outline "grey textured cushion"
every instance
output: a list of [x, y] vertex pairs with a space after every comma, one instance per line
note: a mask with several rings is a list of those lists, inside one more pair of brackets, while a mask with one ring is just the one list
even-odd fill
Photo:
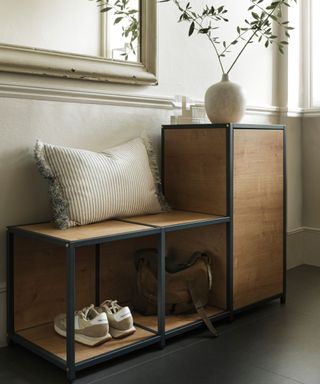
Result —
[[62, 229], [104, 220], [110, 218], [156, 213], [162, 211], [157, 185], [150, 167], [147, 150], [142, 139], [138, 138], [118, 146], [111, 148], [99, 153], [90, 151], [46, 144], [38, 140], [35, 147], [35, 156], [40, 172], [49, 182], [49, 189], [53, 208], [54, 220], [58, 227]]

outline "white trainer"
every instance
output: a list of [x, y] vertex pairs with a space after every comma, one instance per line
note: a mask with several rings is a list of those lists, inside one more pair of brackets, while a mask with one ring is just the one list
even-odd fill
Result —
[[136, 330], [133, 324], [133, 320], [132, 315], [130, 310], [128, 306], [121, 307], [116, 300], [106, 300], [97, 308], [96, 308], [98, 312], [105, 313], [108, 319], [109, 325], [109, 329], [110, 333], [113, 338], [122, 338], [133, 334]]
[[[109, 332], [109, 328], [108, 319], [106, 313], [97, 311], [93, 304], [88, 307], [83, 308], [81, 311], [77, 311], [74, 316], [75, 336], [76, 341], [85, 345], [91, 346], [95, 346], [103, 343], [111, 339], [111, 336]], [[59, 314], [54, 320], [54, 328], [57, 333], [62, 336], [66, 337], [67, 330], [66, 321], [66, 314]]]

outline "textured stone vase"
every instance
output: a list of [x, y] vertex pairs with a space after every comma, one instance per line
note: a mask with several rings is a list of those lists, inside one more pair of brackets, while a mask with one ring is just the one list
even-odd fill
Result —
[[213, 123], [233, 123], [240, 122], [245, 112], [246, 107], [244, 94], [241, 88], [238, 84], [229, 81], [228, 74], [224, 74], [221, 81], [209, 87], [206, 92], [205, 97], [205, 107], [209, 120]]

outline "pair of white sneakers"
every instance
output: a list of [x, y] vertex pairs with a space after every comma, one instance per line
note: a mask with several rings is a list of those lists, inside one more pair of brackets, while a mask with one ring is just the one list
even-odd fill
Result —
[[[75, 333], [75, 340], [80, 343], [90, 346], [95, 346], [104, 343], [112, 338], [119, 339], [131, 335], [136, 330], [133, 324], [133, 319], [129, 307], [121, 307], [116, 300], [105, 300], [99, 307], [95, 307], [93, 304], [75, 313], [74, 321]], [[66, 337], [66, 314], [59, 314], [54, 320], [54, 330], [60, 335]]]

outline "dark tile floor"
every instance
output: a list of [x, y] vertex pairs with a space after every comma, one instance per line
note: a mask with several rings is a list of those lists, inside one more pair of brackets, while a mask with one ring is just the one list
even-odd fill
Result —
[[[216, 339], [210, 338], [207, 331], [203, 330], [172, 340], [164, 350], [150, 349], [83, 372], [77, 379], [76, 384], [180, 384], [292, 384], [296, 383], [313, 384], [320, 384], [320, 267], [302, 266], [288, 271], [288, 288], [287, 305], [281, 306], [277, 300], [238, 316], [232, 324], [219, 324], [220, 337]], [[66, 382], [63, 372], [23, 349], [17, 346], [0, 349], [0, 384], [58, 384]]]

